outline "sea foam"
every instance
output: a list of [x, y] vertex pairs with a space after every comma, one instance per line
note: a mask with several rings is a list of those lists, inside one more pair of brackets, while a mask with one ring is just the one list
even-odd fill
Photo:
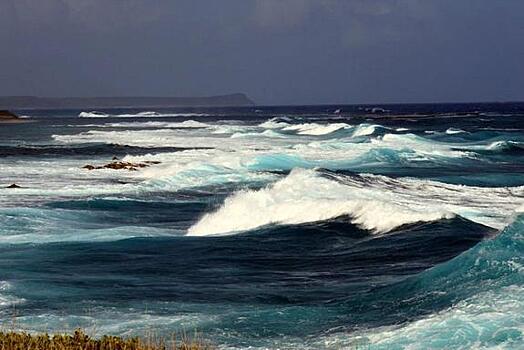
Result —
[[110, 114], [96, 111], [84, 112], [80, 112], [78, 116], [81, 118], [107, 118], [111, 117], [114, 118], [149, 118], [172, 117], [193, 117], [206, 116], [209, 114], [201, 113], [160, 113], [152, 111], [141, 112], [137, 113], [112, 114]]

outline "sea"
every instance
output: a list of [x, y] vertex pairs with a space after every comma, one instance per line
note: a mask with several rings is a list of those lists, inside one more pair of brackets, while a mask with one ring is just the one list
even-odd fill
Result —
[[[221, 349], [524, 349], [524, 103], [341, 105], [220, 108], [37, 110], [18, 110], [25, 123], [0, 124], [0, 318], [2, 328], [34, 332], [70, 332], [80, 327], [93, 336], [193, 335]], [[113, 162], [130, 163], [123, 169], [103, 167]]]

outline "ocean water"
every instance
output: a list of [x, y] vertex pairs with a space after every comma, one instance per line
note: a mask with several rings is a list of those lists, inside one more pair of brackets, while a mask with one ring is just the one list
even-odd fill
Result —
[[[524, 103], [411, 105], [371, 106], [316, 106], [157, 110], [38, 110], [16, 111], [27, 118], [28, 123], [0, 125], [0, 245], [0, 315], [3, 326], [35, 332], [69, 331], [82, 326], [89, 334], [142, 335], [153, 332], [162, 335], [197, 332], [221, 349], [524, 349]], [[82, 166], [108, 164], [114, 157], [127, 162], [160, 162], [134, 171], [106, 169], [88, 170]], [[14, 182], [23, 188], [5, 189]]]

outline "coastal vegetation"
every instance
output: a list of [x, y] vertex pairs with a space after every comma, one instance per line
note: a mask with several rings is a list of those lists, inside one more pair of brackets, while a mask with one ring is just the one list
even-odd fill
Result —
[[152, 333], [144, 338], [137, 337], [127, 338], [105, 335], [100, 338], [94, 338], [89, 336], [82, 330], [78, 329], [72, 334], [57, 334], [53, 335], [45, 334], [32, 334], [25, 332], [0, 332], [0, 349], [3, 350], [210, 350], [215, 348], [208, 344], [197, 336], [191, 337], [184, 335], [178, 337], [175, 335], [169, 339], [156, 336]]

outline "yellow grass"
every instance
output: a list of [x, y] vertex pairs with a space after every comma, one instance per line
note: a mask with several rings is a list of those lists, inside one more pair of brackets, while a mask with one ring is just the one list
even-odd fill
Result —
[[184, 336], [178, 339], [174, 335], [172, 339], [167, 339], [154, 336], [147, 336], [145, 339], [137, 337], [131, 338], [125, 338], [113, 336], [104, 336], [98, 339], [92, 338], [79, 329], [72, 334], [56, 334], [51, 336], [47, 334], [40, 334], [36, 335], [23, 332], [0, 332], [0, 350], [210, 350], [214, 348], [197, 337], [194, 340]]

